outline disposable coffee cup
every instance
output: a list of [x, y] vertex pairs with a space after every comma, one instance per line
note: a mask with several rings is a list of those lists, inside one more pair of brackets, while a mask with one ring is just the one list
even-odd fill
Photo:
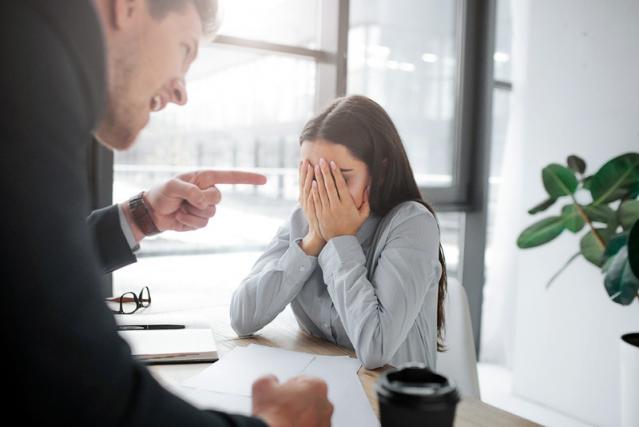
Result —
[[386, 372], [381, 375], [376, 385], [376, 389], [379, 404], [381, 427], [396, 427], [431, 426], [435, 427], [452, 426], [454, 421], [456, 406], [460, 398], [454, 384], [445, 377], [434, 372], [422, 364], [409, 364]]

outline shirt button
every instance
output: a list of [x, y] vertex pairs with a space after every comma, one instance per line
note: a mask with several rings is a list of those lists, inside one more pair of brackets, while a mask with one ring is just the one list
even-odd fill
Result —
[[302, 272], [306, 270], [306, 267], [304, 266], [300, 266], [299, 269], [300, 272]]

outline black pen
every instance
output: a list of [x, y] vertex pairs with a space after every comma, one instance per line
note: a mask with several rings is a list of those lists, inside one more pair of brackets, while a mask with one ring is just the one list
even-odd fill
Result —
[[176, 329], [184, 329], [186, 325], [166, 324], [152, 324], [148, 325], [117, 325], [117, 329], [121, 331], [132, 330], [153, 330]]

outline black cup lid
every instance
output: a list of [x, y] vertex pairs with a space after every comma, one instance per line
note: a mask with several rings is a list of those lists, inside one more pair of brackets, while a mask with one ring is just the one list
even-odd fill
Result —
[[404, 365], [396, 369], [392, 369], [382, 374], [376, 386], [377, 392], [386, 398], [408, 404], [426, 404], [455, 403], [459, 400], [459, 396], [453, 383], [445, 377], [434, 372], [424, 365], [420, 364], [412, 364], [408, 365]]
[[621, 336], [622, 340], [631, 345], [636, 346], [634, 347], [639, 347], [639, 333], [628, 333]]

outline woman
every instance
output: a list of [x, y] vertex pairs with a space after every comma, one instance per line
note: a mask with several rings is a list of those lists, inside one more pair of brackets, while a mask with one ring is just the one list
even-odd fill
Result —
[[446, 291], [446, 270], [444, 256], [439, 239], [439, 228], [432, 208], [422, 199], [399, 135], [389, 116], [377, 103], [363, 96], [350, 96], [337, 100], [319, 115], [308, 122], [301, 134], [300, 204], [235, 292], [231, 304], [231, 325], [240, 336], [250, 335], [267, 325], [290, 303], [300, 327], [308, 333], [354, 350], [365, 367], [370, 369], [409, 362], [421, 362], [435, 369], [436, 351], [443, 348], [444, 311], [443, 304]]

